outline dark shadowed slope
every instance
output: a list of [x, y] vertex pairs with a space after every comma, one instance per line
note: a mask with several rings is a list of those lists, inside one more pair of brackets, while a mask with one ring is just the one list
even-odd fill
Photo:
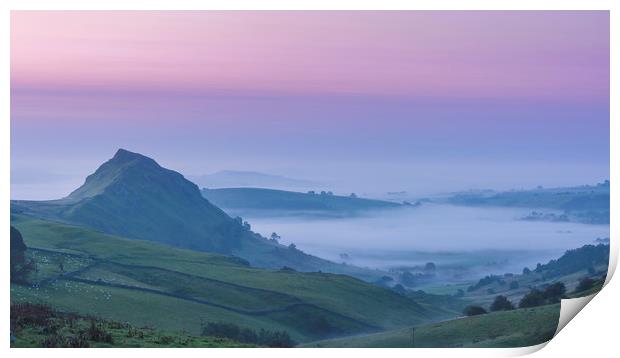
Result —
[[272, 242], [252, 232], [238, 220], [231, 217], [202, 197], [198, 187], [177, 172], [163, 168], [152, 159], [139, 154], [120, 149], [114, 157], [99, 167], [92, 175], [88, 176], [84, 184], [64, 199], [49, 201], [11, 201], [12, 212], [85, 226], [107, 233], [136, 239], [149, 240], [184, 248], [237, 255], [247, 260], [253, 265], [271, 268], [287, 266], [306, 271], [321, 270], [342, 273], [349, 273], [364, 278], [373, 278], [366, 270], [336, 264]]

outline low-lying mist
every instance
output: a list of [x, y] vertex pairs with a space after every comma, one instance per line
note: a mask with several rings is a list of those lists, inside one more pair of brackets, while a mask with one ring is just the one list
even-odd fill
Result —
[[370, 212], [366, 215], [346, 218], [324, 218], [280, 215], [269, 217], [253, 217], [249, 212], [243, 217], [250, 222], [254, 230], [268, 237], [273, 232], [279, 233], [283, 244], [295, 243], [297, 247], [309, 253], [339, 262], [343, 261], [357, 265], [384, 269], [402, 266], [413, 266], [432, 261], [438, 264], [495, 267], [501, 272], [510, 272], [558, 257], [566, 250], [594, 242], [597, 237], [609, 237], [609, 225], [591, 225], [562, 222], [536, 222], [519, 220], [532, 209], [526, 208], [479, 208], [427, 203], [419, 207]]

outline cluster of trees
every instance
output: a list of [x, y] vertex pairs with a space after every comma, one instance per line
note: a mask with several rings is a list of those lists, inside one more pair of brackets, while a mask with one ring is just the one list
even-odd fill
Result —
[[475, 285], [472, 285], [467, 288], [467, 291], [470, 292], [474, 291], [482, 287], [492, 284], [496, 282], [502, 285], [506, 284], [506, 281], [504, 281], [502, 276], [494, 275], [488, 275], [490, 276], [486, 276], [478, 281]]
[[[503, 311], [514, 310], [515, 308], [514, 304], [506, 297], [502, 295], [495, 296], [495, 298], [488, 311]], [[472, 316], [484, 314], [488, 313], [487, 310], [480, 306], [472, 305], [466, 307], [463, 313], [467, 316]]]
[[427, 269], [425, 266], [425, 272], [420, 272], [412, 273], [406, 270], [401, 273], [398, 277], [399, 281], [405, 286], [410, 287], [415, 287], [419, 282], [431, 279], [435, 276], [434, 268], [433, 270], [430, 265]]
[[[320, 195], [325, 196], [333, 196], [333, 192], [331, 191], [322, 191], [321, 190]], [[307, 194], [314, 195], [316, 195], [316, 191], [312, 190], [311, 190], [307, 192]], [[356, 197], [354, 193], [352, 193], [351, 197]]]
[[[543, 290], [534, 288], [521, 299], [519, 303], [519, 308], [526, 308], [555, 303], [559, 302], [561, 298], [565, 297], [566, 288], [563, 282], [557, 282], [548, 286]], [[497, 295], [489, 308], [490, 311], [503, 311], [512, 310], [516, 308], [514, 304], [506, 297], [502, 295]], [[468, 316], [478, 315], [487, 313], [487, 310], [480, 306], [469, 306], [464, 309], [464, 314]], [[592, 287], [594, 283], [584, 279], [582, 289], [588, 289], [585, 287]]]
[[531, 289], [529, 293], [524, 296], [519, 303], [519, 307], [522, 308], [534, 307], [548, 304], [557, 303], [565, 296], [566, 292], [566, 288], [563, 282], [557, 282], [548, 286], [543, 290], [535, 288]]
[[607, 275], [603, 275], [603, 276], [597, 279], [589, 277], [585, 277], [580, 280], [577, 286], [574, 291], [574, 293], [577, 293], [589, 290], [593, 288], [598, 285], [598, 286], [602, 287], [604, 284]]
[[283, 348], [288, 347], [294, 347], [297, 343], [292, 340], [288, 333], [284, 331], [270, 331], [263, 329], [257, 332], [249, 328], [241, 327], [231, 323], [220, 322], [214, 323], [212, 322], [202, 326], [202, 335], [223, 338], [227, 338], [238, 342], [254, 344], [261, 346], [272, 347], [279, 347]]

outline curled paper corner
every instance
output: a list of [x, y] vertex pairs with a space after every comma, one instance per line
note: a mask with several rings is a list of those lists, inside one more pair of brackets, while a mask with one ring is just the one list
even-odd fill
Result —
[[610, 258], [608, 266], [608, 270], [604, 285], [599, 291], [590, 295], [576, 298], [566, 299], [562, 299], [561, 302], [560, 315], [557, 328], [554, 337], [590, 302], [596, 295], [603, 291], [605, 287], [610, 281], [615, 271], [617, 264], [617, 256], [613, 254], [613, 251], [610, 251]]
[[560, 315], [557, 328], [554, 337], [587, 305], [599, 292], [586, 296], [576, 298], [566, 299], [562, 299], [561, 302]]

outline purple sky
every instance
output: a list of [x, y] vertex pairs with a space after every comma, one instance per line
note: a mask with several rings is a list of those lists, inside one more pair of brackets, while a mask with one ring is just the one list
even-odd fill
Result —
[[194, 12], [13, 12], [11, 20], [11, 118], [12, 198], [57, 198], [65, 195], [121, 146], [154, 157], [161, 164], [186, 174], [203, 174], [223, 169], [254, 170], [324, 181], [337, 190], [376, 193], [399, 190], [423, 193], [471, 188], [503, 188], [591, 183], [609, 178], [609, 12], [474, 12], [285, 12]]

